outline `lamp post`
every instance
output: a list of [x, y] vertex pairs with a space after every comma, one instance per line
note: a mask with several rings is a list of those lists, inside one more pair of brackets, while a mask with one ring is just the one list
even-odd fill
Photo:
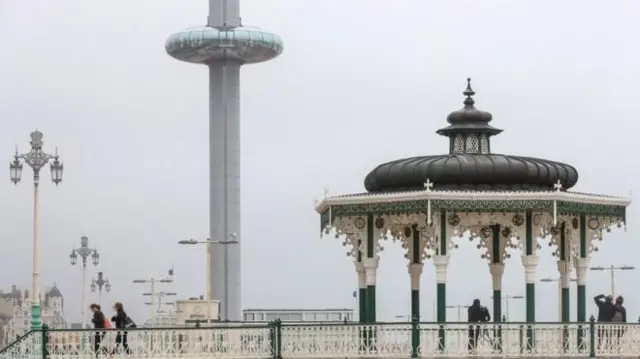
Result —
[[[505, 302], [505, 307], [506, 315], [505, 317], [506, 321], [509, 321], [510, 303], [511, 300], [520, 300], [525, 298], [524, 296], [518, 295], [510, 296], [512, 295], [505, 295], [501, 297]], [[493, 299], [493, 296], [490, 298]]]
[[143, 293], [143, 295], [150, 295], [152, 304], [151, 307], [151, 314], [150, 319], [153, 321], [155, 315], [156, 307], [156, 298], [157, 296], [156, 287], [155, 287], [157, 283], [164, 284], [172, 283], [174, 278], [170, 277], [169, 278], [155, 279], [156, 278], [144, 279], [139, 279], [133, 280], [133, 284], [150, 284], [150, 293]]
[[451, 309], [457, 309], [457, 321], [460, 322], [461, 322], [462, 314], [462, 310], [465, 309], [469, 308], [469, 306], [467, 305], [447, 305], [446, 308]]
[[151, 322], [153, 326], [158, 326], [158, 314], [162, 313], [162, 305], [173, 305], [173, 303], [165, 301], [165, 298], [171, 296], [176, 296], [178, 293], [172, 292], [160, 291], [154, 294], [149, 292], [141, 294], [144, 296], [151, 296], [151, 302], [145, 302], [145, 305], [150, 305], [151, 307], [152, 314], [151, 318]]
[[[559, 322], [562, 322], [562, 303], [561, 299], [562, 293], [562, 284], [560, 279], [558, 278], [544, 278], [540, 279], [540, 281], [541, 282], [547, 283], [556, 282], [558, 283], [558, 318]], [[575, 278], [569, 278], [570, 282], [575, 282], [578, 280]]]
[[86, 317], [85, 313], [86, 303], [86, 272], [87, 260], [90, 256], [93, 263], [96, 267], [99, 263], [99, 254], [97, 249], [93, 249], [89, 248], [88, 243], [88, 237], [82, 235], [81, 240], [81, 244], [80, 248], [76, 248], [72, 249], [70, 256], [70, 260], [72, 265], [76, 265], [78, 262], [78, 258], [81, 258], [82, 272], [82, 283], [81, 287], [82, 295], [82, 302], [81, 306], [82, 324], [83, 328], [87, 327], [86, 326]]
[[590, 270], [595, 271], [610, 271], [610, 285], [611, 295], [615, 297], [615, 272], [618, 271], [630, 270], [634, 270], [637, 269], [633, 266], [628, 266], [624, 265], [620, 266], [611, 265], [606, 267], [602, 266], [596, 266], [590, 267]]
[[[212, 299], [211, 284], [211, 271], [212, 267], [211, 258], [211, 254], [212, 244], [217, 243], [225, 245], [230, 244], [237, 244], [239, 242], [235, 233], [229, 233], [229, 240], [216, 240], [208, 239], [204, 241], [197, 241], [193, 239], [179, 241], [178, 244], [185, 245], [189, 245], [206, 244], [206, 289], [207, 311], [207, 324], [211, 323], [211, 303]], [[224, 256], [224, 281], [225, 297], [223, 300], [224, 313], [228, 313], [228, 252], [225, 247]], [[225, 320], [228, 318], [222, 318]]]
[[48, 164], [50, 165], [51, 178], [53, 183], [57, 185], [62, 181], [63, 168], [63, 164], [60, 160], [56, 150], [55, 154], [51, 155], [43, 151], [43, 134], [36, 130], [31, 132], [30, 151], [24, 154], [19, 154], [17, 148], [14, 156], [14, 160], [10, 163], [10, 177], [12, 182], [16, 184], [20, 181], [23, 167], [23, 162], [33, 169], [34, 196], [33, 201], [33, 277], [31, 296], [31, 323], [32, 329], [39, 329], [41, 325], [39, 281], [39, 203], [38, 192], [40, 181], [40, 170]]
[[109, 280], [104, 278], [104, 273], [102, 272], [98, 272], [97, 275], [97, 279], [93, 279], [91, 285], [90, 284], [91, 291], [95, 293], [97, 289], [98, 293], [98, 304], [101, 304], [101, 299], [103, 287], [107, 293], [110, 292], [111, 288], [111, 284], [110, 284]]

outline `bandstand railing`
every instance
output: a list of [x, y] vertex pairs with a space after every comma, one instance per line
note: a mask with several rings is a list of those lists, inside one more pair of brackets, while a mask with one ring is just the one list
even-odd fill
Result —
[[[473, 356], [490, 357], [637, 357], [640, 353], [640, 324], [561, 323], [416, 323], [387, 323], [365, 324], [354, 323], [332, 324], [284, 324], [277, 321], [264, 325], [238, 324], [206, 327], [138, 328], [127, 330], [128, 350], [115, 346], [118, 330], [49, 330], [45, 328], [30, 332], [0, 352], [0, 359], [90, 359], [98, 357], [163, 359], [168, 358], [230, 358], [263, 359], [315, 358], [319, 359], [370, 358], [424, 358]], [[96, 334], [101, 340], [101, 346], [95, 347]]]

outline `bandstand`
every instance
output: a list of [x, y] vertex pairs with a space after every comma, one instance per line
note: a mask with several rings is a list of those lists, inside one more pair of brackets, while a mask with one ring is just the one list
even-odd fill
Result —
[[[569, 322], [570, 304], [569, 279], [574, 267], [577, 279], [577, 322], [586, 322], [586, 281], [590, 257], [605, 232], [625, 226], [625, 211], [631, 199], [595, 194], [569, 191], [578, 182], [578, 170], [570, 165], [545, 159], [499, 154], [492, 151], [491, 138], [503, 131], [490, 125], [492, 115], [475, 107], [471, 85], [469, 78], [464, 93], [464, 107], [447, 115], [448, 126], [437, 130], [438, 134], [448, 138], [448, 154], [406, 158], [382, 164], [373, 169], [364, 180], [366, 193], [328, 196], [316, 203], [316, 211], [321, 214], [321, 227], [325, 234], [333, 234], [342, 241], [354, 263], [359, 285], [359, 302], [360, 320], [364, 323], [376, 323], [376, 275], [383, 242], [389, 239], [400, 242], [405, 249], [411, 289], [411, 314], [416, 321], [420, 316], [420, 279], [424, 264], [432, 260], [436, 274], [437, 322], [446, 323], [447, 268], [453, 251], [465, 237], [471, 240], [478, 239], [482, 257], [487, 261], [493, 289], [493, 320], [501, 322], [501, 288], [508, 248], [520, 249], [525, 270], [526, 294], [526, 322], [536, 322], [535, 303], [535, 279], [539, 258], [538, 250], [545, 239], [554, 247], [561, 284], [562, 322]], [[439, 335], [442, 342], [446, 333], [443, 329]]]

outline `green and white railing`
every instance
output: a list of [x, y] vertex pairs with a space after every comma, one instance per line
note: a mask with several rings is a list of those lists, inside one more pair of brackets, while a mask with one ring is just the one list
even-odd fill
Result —
[[313, 325], [283, 324], [278, 321], [265, 325], [238, 324], [222, 326], [189, 328], [135, 328], [127, 331], [129, 349], [125, 351], [115, 345], [116, 330], [99, 331], [102, 343], [96, 352], [94, 345], [96, 330], [49, 330], [45, 327], [41, 330], [30, 332], [0, 352], [0, 359], [89, 359], [98, 357], [131, 358], [235, 358], [259, 359], [302, 358], [332, 359], [357, 358], [416, 358], [478, 356], [527, 357], [638, 357], [640, 353], [640, 324], [561, 323], [490, 323], [473, 325], [471, 333], [478, 332], [478, 340], [470, 346], [470, 323], [430, 323], [322, 324]]

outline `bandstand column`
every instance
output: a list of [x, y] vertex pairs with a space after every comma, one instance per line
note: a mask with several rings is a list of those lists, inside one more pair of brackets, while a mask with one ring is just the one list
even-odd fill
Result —
[[580, 214], [579, 235], [579, 255], [575, 262], [577, 289], [577, 322], [586, 322], [586, 285], [587, 273], [590, 263], [589, 249], [587, 239], [586, 218], [585, 214]]
[[539, 256], [536, 254], [531, 254], [529, 255], [523, 255], [522, 260], [525, 271], [526, 295], [526, 320], [529, 324], [535, 322], [535, 292], [536, 270], [539, 263]]
[[564, 221], [560, 226], [560, 233], [559, 248], [558, 255], [559, 259], [557, 265], [561, 289], [561, 321], [565, 323], [570, 321], [570, 291], [569, 287], [570, 281], [571, 267], [568, 241], [566, 237], [565, 225]]
[[411, 252], [410, 264], [408, 266], [408, 271], [410, 276], [411, 288], [411, 321], [420, 321], [420, 280], [423, 269], [422, 256], [422, 252], [420, 244], [420, 233], [416, 225], [412, 225]]
[[[437, 322], [442, 324], [446, 323], [446, 292], [447, 270], [449, 262], [449, 256], [445, 254], [446, 255], [434, 255], [433, 260], [435, 267], [437, 288], [437, 292], [436, 296], [437, 300]], [[439, 348], [444, 351], [446, 339], [445, 336], [446, 332], [444, 328], [440, 328], [438, 331], [439, 344]]]
[[502, 294], [501, 290], [502, 278], [504, 271], [504, 263], [498, 262], [490, 263], [490, 270], [492, 278], [493, 296], [493, 316], [494, 322], [498, 323], [501, 322], [502, 318], [501, 306], [502, 302]]
[[365, 272], [366, 292], [366, 322], [374, 324], [376, 321], [376, 277], [379, 264], [379, 258], [377, 252], [378, 245], [374, 231], [374, 222], [373, 215], [369, 214], [367, 217], [366, 226], [366, 242], [365, 251], [366, 255], [363, 259], [363, 263]]
[[367, 318], [366, 307], [366, 295], [367, 289], [366, 278], [366, 274], [364, 264], [361, 259], [359, 261], [355, 261], [356, 270], [358, 278], [358, 294], [357, 292], [358, 300], [358, 313], [360, 323], [365, 323]]
[[[420, 341], [420, 334], [418, 326], [420, 319], [420, 280], [423, 269], [423, 264], [420, 262], [416, 262], [408, 264], [408, 270], [410, 275], [411, 285], [411, 328], [411, 345], [412, 347], [411, 358], [417, 358], [418, 356]], [[414, 252], [418, 252], [415, 249]]]

